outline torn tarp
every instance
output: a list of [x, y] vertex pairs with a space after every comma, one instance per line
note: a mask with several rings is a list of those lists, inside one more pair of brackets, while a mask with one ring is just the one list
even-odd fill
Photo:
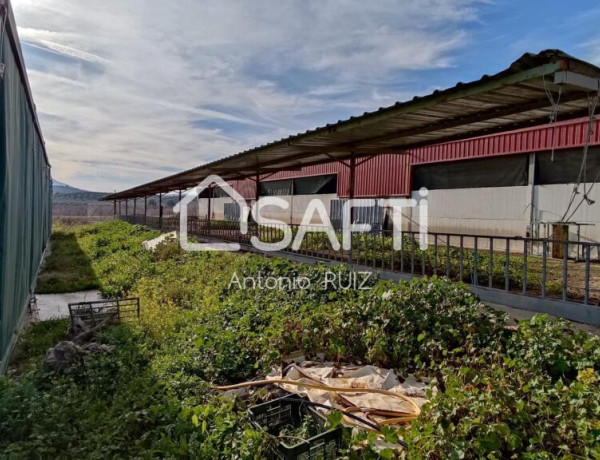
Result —
[[[420, 381], [413, 376], [401, 380], [394, 371], [373, 366], [352, 366], [338, 367], [327, 364], [308, 366], [305, 362], [303, 365], [293, 364], [283, 370], [275, 368], [267, 379], [289, 392], [305, 396], [311, 401], [349, 412], [354, 412], [379, 425], [395, 425], [410, 422], [418, 416], [421, 406], [427, 401], [426, 396], [428, 382]], [[344, 423], [348, 425], [357, 425], [356, 421], [344, 416]], [[277, 380], [291, 381], [308, 386], [299, 386], [289, 383], [276, 383]], [[351, 389], [357, 391], [346, 391]]]

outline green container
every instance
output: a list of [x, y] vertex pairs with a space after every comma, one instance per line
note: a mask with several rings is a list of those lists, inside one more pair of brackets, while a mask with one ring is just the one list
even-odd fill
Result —
[[275, 436], [279, 436], [281, 429], [286, 426], [300, 427], [307, 416], [312, 418], [315, 423], [320, 429], [320, 433], [306, 440], [285, 439], [270, 448], [269, 459], [293, 460], [321, 460], [336, 459], [342, 442], [342, 431], [341, 427], [329, 430], [325, 429], [326, 419], [312, 407], [304, 403], [304, 399], [296, 395], [289, 395], [252, 407], [248, 410], [250, 420], [258, 429], [265, 430]]

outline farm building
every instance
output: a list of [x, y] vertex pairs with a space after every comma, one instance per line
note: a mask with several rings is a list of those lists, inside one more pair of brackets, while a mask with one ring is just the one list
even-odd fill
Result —
[[[252, 226], [251, 235], [271, 241], [280, 239], [281, 225], [290, 224], [300, 233], [318, 230], [322, 218], [316, 213], [306, 229], [299, 225], [308, 203], [317, 196], [323, 202], [334, 225], [341, 223], [343, 204], [346, 199], [409, 197], [422, 202], [421, 188], [426, 188], [428, 230], [426, 238], [432, 252], [397, 252], [391, 245], [391, 211], [375, 202], [364, 201], [349, 215], [354, 223], [371, 223], [371, 230], [342, 250], [318, 242], [287, 251], [317, 259], [333, 260], [390, 272], [392, 277], [444, 274], [449, 278], [468, 282], [483, 300], [521, 308], [548, 312], [578, 321], [600, 324], [600, 313], [589, 304], [600, 302], [600, 283], [595, 262], [600, 261], [600, 188], [600, 127], [594, 116], [600, 93], [600, 69], [555, 49], [524, 55], [502, 72], [405, 102], [302, 133], [105, 197], [114, 203], [114, 213], [129, 222], [150, 225], [166, 230], [181, 229], [202, 238], [233, 241], [249, 245], [251, 236], [239, 225], [240, 205], [221, 186], [206, 184], [195, 201], [186, 200], [187, 224], [163, 206], [166, 200], [218, 175], [250, 205], [262, 196], [278, 196], [284, 205], [261, 208], [262, 217], [279, 221]], [[414, 209], [404, 209], [402, 227], [412, 249], [421, 229]], [[148, 216], [146, 204], [148, 197], [159, 194], [159, 217]]]
[[[456, 233], [547, 237], [559, 221], [568, 225], [569, 239], [600, 242], [600, 187], [596, 188], [590, 184], [598, 181], [600, 169], [600, 123], [595, 120], [584, 172], [590, 190], [589, 201], [578, 206], [581, 196], [569, 211], [569, 200], [580, 171], [589, 122], [586, 118], [460, 141], [434, 145], [410, 150], [403, 154], [386, 154], [370, 157], [356, 169], [355, 198], [383, 198], [399, 196], [416, 196], [421, 186], [429, 189], [429, 226], [434, 231]], [[335, 201], [350, 197], [348, 168], [338, 162], [303, 167], [298, 171], [282, 171], [260, 177], [260, 195], [277, 195], [290, 203], [290, 210], [265, 210], [264, 216], [299, 225], [308, 201], [317, 195], [336, 211]], [[211, 219], [233, 219], [232, 197], [220, 197], [216, 192], [211, 204]], [[246, 199], [254, 199], [254, 180], [246, 179], [232, 184]], [[374, 223], [389, 224], [389, 217], [383, 212], [372, 215]], [[200, 215], [208, 217], [208, 197], [200, 200]]]
[[[432, 231], [505, 236], [546, 236], [556, 233], [557, 224], [566, 238], [584, 241], [600, 241], [600, 190], [594, 186], [600, 172], [600, 123], [590, 116], [598, 83], [593, 77], [569, 83], [563, 68], [575, 68], [575, 60], [558, 51], [546, 51], [535, 55], [525, 55], [503, 72], [466, 85], [460, 84], [439, 94], [460, 93], [465, 86], [489, 84], [502, 77], [521, 75], [547, 67], [550, 61], [561, 68], [551, 70], [534, 84], [521, 81], [511, 87], [500, 85], [493, 92], [445, 103], [438, 113], [429, 108], [403, 114], [403, 109], [440, 95], [435, 94], [301, 134], [109, 196], [107, 200], [115, 200], [114, 214], [140, 214], [145, 208], [139, 199], [150, 194], [186, 190], [214, 171], [220, 175], [249, 202], [262, 195], [275, 195], [289, 202], [288, 209], [271, 208], [263, 210], [263, 216], [298, 225], [309, 201], [316, 196], [325, 202], [333, 220], [340, 211], [339, 201], [349, 198], [411, 197], [423, 186], [429, 190], [429, 227]], [[232, 199], [218, 189], [204, 191], [193, 214], [213, 220], [236, 220], [237, 212]], [[389, 226], [389, 218], [383, 210], [367, 213], [369, 222], [380, 227]], [[264, 155], [265, 166], [252, 159], [256, 151]], [[357, 124], [339, 139], [343, 126]], [[409, 213], [404, 224], [409, 228], [413, 220]], [[580, 192], [574, 193], [574, 185], [584, 184]], [[466, 108], [480, 115], [461, 114]], [[171, 214], [171, 209], [164, 209], [165, 216]]]
[[0, 373], [6, 364], [6, 358], [15, 340], [17, 328], [20, 324], [35, 288], [39, 268], [51, 230], [51, 212], [52, 188], [49, 164], [31, 92], [29, 86], [12, 10], [7, 2], [0, 0], [0, 242]]

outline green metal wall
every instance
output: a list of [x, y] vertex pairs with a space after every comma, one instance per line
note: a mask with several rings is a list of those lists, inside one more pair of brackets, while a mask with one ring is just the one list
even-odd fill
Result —
[[[9, 18], [1, 23], [1, 33], [0, 63], [4, 63], [4, 73], [0, 81], [0, 373], [4, 368], [17, 331], [35, 287], [38, 269], [51, 231], [51, 210], [52, 190], [50, 169], [32, 103], [12, 14], [9, 9], [4, 9]], [[3, 9], [0, 1], [0, 16]]]

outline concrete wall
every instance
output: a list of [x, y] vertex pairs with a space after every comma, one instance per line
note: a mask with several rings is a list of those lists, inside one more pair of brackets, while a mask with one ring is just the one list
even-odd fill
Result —
[[54, 202], [52, 207], [53, 211], [53, 217], [72, 217], [95, 216], [113, 216], [114, 213], [113, 202], [83, 202], [79, 203], [75, 202], [68, 203], [64, 202]]

